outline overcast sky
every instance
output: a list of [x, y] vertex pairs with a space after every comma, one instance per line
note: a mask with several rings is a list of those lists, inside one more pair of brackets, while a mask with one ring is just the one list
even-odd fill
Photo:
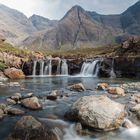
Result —
[[30, 16], [33, 14], [37, 14], [52, 19], [58, 19], [62, 18], [67, 11], [73, 6], [75, 5], [79, 5], [83, 7], [85, 9], [91, 11], [96, 11], [97, 13], [104, 14], [117, 14], [121, 13], [125, 10], [130, 6], [137, 2], [139, 0], [0, 0], [0, 3], [6, 5], [10, 7], [18, 10], [22, 12], [29, 17]]

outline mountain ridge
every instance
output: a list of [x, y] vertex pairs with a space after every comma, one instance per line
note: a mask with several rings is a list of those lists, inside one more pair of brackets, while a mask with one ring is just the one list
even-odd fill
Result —
[[[55, 49], [71, 49], [83, 47], [93, 47], [106, 45], [113, 44], [117, 42], [121, 42], [125, 38], [135, 35], [140, 36], [140, 1], [139, 1], [133, 5], [121, 14], [113, 15], [102, 15], [95, 12], [86, 11], [81, 7], [77, 5], [72, 7], [64, 16], [61, 20], [51, 20], [41, 16], [37, 15], [33, 15], [28, 18], [23, 14], [21, 20], [18, 15], [14, 17], [14, 13], [11, 17], [8, 17], [12, 22], [14, 24], [13, 28], [20, 27], [18, 32], [22, 32], [18, 35], [15, 30], [10, 30], [10, 29], [6, 31], [9, 36], [7, 38], [11, 41], [10, 39], [13, 38], [18, 40], [18, 38], [21, 34], [26, 35], [18, 41], [20, 43], [14, 43], [24, 47], [24, 46], [30, 48], [28, 49], [33, 49], [37, 50], [41, 49], [45, 50], [50, 49], [50, 50]], [[4, 34], [3, 33], [1, 27], [0, 29], [0, 33]], [[15, 9], [14, 12], [10, 13], [19, 12]], [[10, 32], [12, 37], [9, 37]], [[8, 22], [7, 26], [10, 25]], [[6, 13], [5, 15], [10, 15]], [[30, 31], [29, 28], [27, 28], [30, 27]]]

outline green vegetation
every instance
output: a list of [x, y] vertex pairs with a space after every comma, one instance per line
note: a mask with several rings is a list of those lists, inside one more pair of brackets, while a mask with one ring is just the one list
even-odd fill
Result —
[[77, 58], [81, 57], [85, 58], [89, 58], [101, 55], [107, 55], [111, 54], [114, 50], [120, 47], [121, 46], [105, 46], [107, 47], [103, 46], [105, 47], [91, 48], [79, 48], [71, 50], [67, 50], [66, 52], [66, 50], [62, 50], [48, 51], [44, 54], [47, 55], [52, 55], [54, 57], [58, 57], [73, 58]]
[[21, 49], [17, 47], [13, 47], [11, 44], [7, 43], [0, 43], [0, 52], [4, 52], [18, 56], [23, 57], [29, 56], [31, 53], [31, 51], [25, 49]]
[[0, 63], [0, 71], [3, 71], [6, 67], [7, 69], [7, 65], [1, 62]]

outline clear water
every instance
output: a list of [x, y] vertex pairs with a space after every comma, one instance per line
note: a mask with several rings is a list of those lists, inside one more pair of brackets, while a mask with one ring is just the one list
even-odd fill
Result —
[[[65, 121], [64, 117], [63, 117], [65, 112], [68, 111], [73, 102], [77, 100], [78, 98], [82, 96], [106, 94], [106, 92], [102, 91], [97, 91], [95, 88], [98, 82], [106, 82], [112, 85], [116, 85], [125, 83], [130, 82], [138, 81], [139, 80], [129, 79], [102, 79], [91, 77], [82, 77], [74, 76], [76, 77], [66, 76], [58, 76], [56, 77], [35, 77], [37, 78], [30, 77], [26, 78], [28, 79], [17, 81], [19, 82], [21, 86], [19, 87], [0, 86], [0, 100], [2, 103], [5, 99], [5, 98], [17, 92], [24, 94], [32, 92], [33, 93], [37, 95], [42, 100], [43, 104], [43, 110], [37, 111], [32, 111], [25, 109], [21, 108], [26, 111], [26, 115], [32, 115], [36, 117], [45, 123], [50, 124], [50, 128], [51, 126], [56, 134], [57, 133], [60, 140], [73, 140], [71, 139], [78, 140], [139, 140], [140, 138], [140, 131], [139, 127], [135, 126], [134, 128], [126, 130], [127, 129], [122, 128], [116, 131], [106, 132], [93, 132], [88, 135], [80, 136], [75, 132], [74, 127], [75, 124], [68, 122]], [[67, 86], [71, 85], [76, 83], [83, 83], [88, 90], [87, 91], [82, 93], [72, 92], [71, 96], [60, 99], [56, 101], [50, 101], [45, 99], [46, 95], [50, 94], [52, 90], [63, 90], [64, 93], [71, 93], [67, 88]], [[8, 116], [4, 120], [0, 121], [0, 140], [4, 140], [13, 129], [17, 120], [22, 116], [16, 116], [12, 117]], [[126, 99], [120, 99], [119, 102], [124, 103], [126, 102]], [[63, 130], [64, 136], [63, 138], [61, 137], [62, 133]], [[56, 120], [52, 119], [52, 116], [55, 116]]]

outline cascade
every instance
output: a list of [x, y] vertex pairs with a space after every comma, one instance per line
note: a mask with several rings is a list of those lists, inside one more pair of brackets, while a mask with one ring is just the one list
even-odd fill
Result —
[[59, 75], [61, 74], [61, 59], [58, 59], [57, 71], [56, 74]]
[[51, 60], [50, 58], [48, 67], [49, 71], [49, 76], [53, 75], [52, 74], [52, 58]]
[[48, 65], [46, 65], [44, 71], [44, 75], [48, 75]]
[[35, 76], [36, 75], [36, 71], [37, 61], [34, 61], [33, 64], [33, 70], [32, 75]]
[[68, 75], [68, 65], [66, 60], [64, 60], [66, 59], [62, 60], [61, 71], [61, 75]]
[[92, 62], [84, 62], [81, 69], [80, 75], [83, 76], [93, 76], [97, 77], [99, 68], [99, 63], [98, 65], [99, 61], [100, 60], [95, 60]]
[[112, 59], [112, 67], [110, 73], [110, 77], [112, 78], [116, 78], [116, 75], [114, 71], [114, 59]]
[[44, 69], [44, 60], [40, 61], [40, 75], [43, 75]]

